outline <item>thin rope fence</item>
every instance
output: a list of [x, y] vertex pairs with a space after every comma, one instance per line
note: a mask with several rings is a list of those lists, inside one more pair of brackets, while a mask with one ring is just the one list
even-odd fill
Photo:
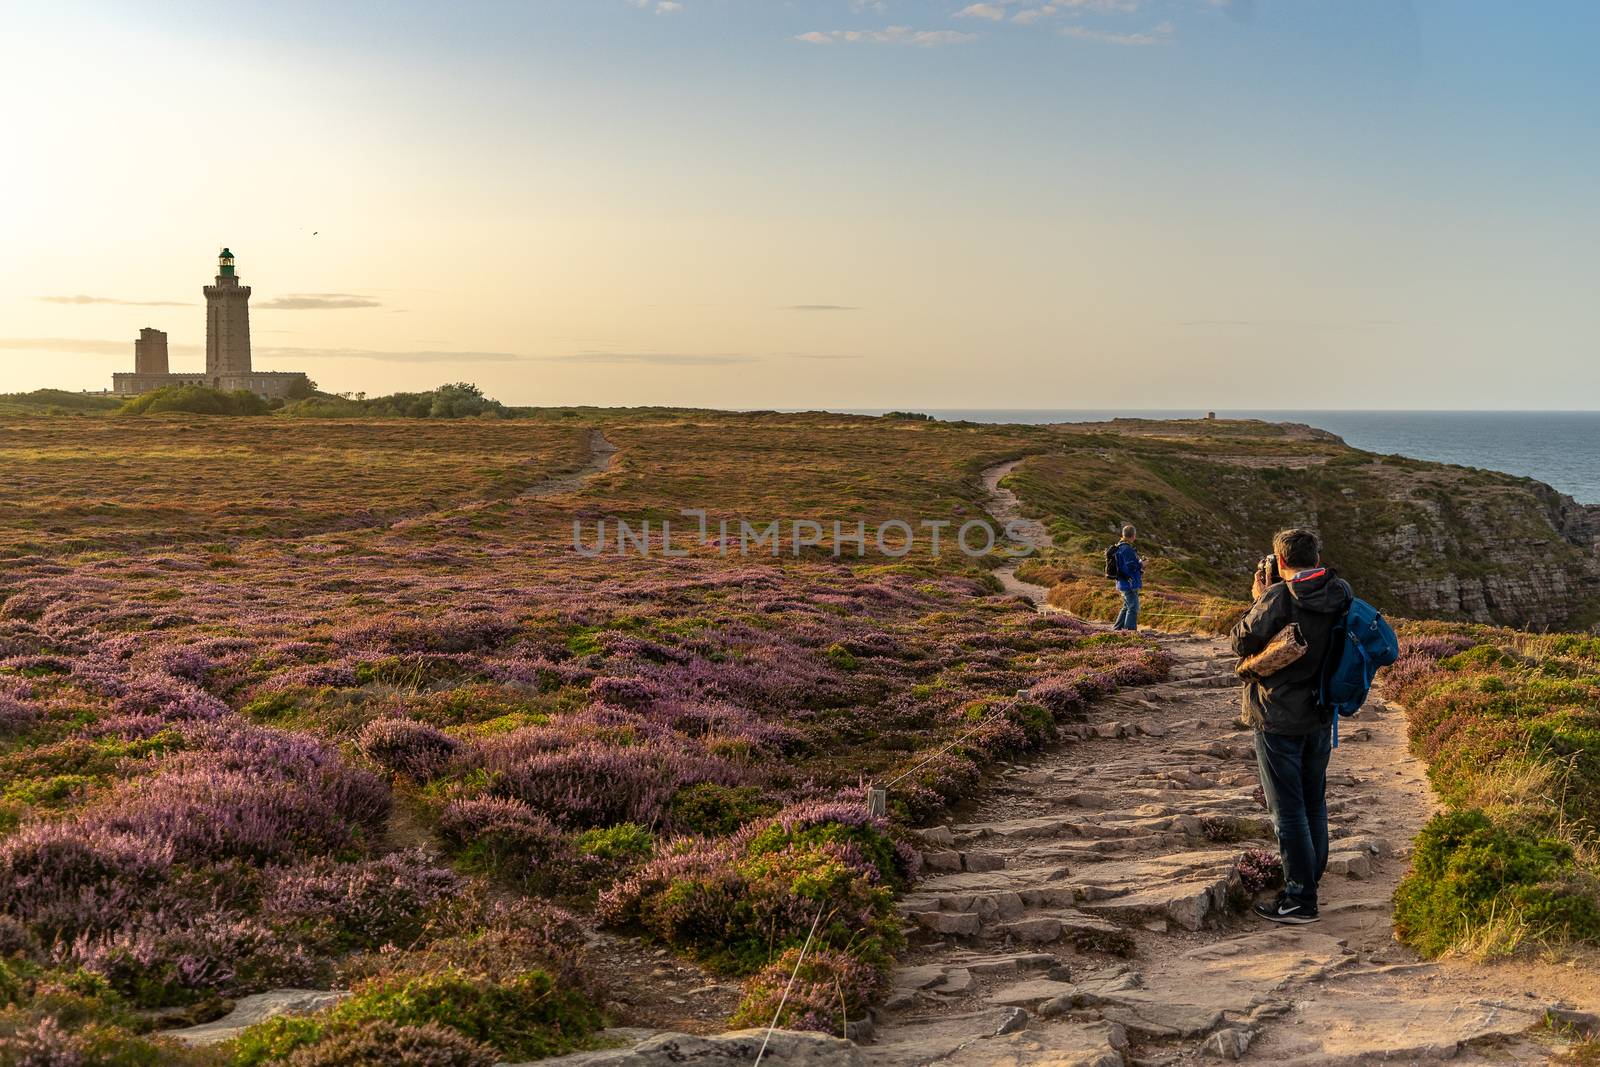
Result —
[[1017, 695], [998, 707], [987, 716], [964, 733], [938, 749], [911, 768], [885, 783], [880, 788], [885, 790], [926, 766], [992, 722], [1001, 717], [1029, 694], [1032, 690], [1024, 689], [1018, 691]]
[[[1030, 687], [1016, 691], [1016, 696], [999, 706], [981, 721], [956, 738], [942, 746], [910, 769], [900, 774], [877, 788], [885, 790], [926, 766], [983, 728], [1004, 715], [1022, 701], [1028, 699], [1032, 691]], [[1084, 676], [1086, 680], [1105, 678], [1114, 672], [1108, 671], [1102, 671]]]
[[818, 911], [781, 998], [767, 1029], [760, 1049], [753, 1067], [759, 1067], [771, 1037], [794, 985], [823, 913], [826, 909], [826, 900], [819, 907]]

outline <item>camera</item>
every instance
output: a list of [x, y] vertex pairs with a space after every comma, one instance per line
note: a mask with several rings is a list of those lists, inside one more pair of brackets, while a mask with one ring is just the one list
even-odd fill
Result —
[[1278, 566], [1278, 562], [1275, 554], [1269, 554], [1258, 563], [1257, 573], [1263, 575], [1265, 585], [1271, 585], [1281, 581], [1281, 575]]

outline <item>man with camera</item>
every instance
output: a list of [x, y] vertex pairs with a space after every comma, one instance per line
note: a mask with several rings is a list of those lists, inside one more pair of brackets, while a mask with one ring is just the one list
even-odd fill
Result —
[[1318, 920], [1317, 888], [1328, 856], [1326, 772], [1331, 752], [1331, 713], [1319, 705], [1319, 684], [1334, 634], [1354, 598], [1350, 585], [1321, 563], [1317, 534], [1307, 529], [1286, 529], [1274, 535], [1273, 554], [1260, 561], [1254, 578], [1252, 607], [1231, 632], [1232, 648], [1241, 658], [1244, 720], [1252, 727], [1260, 777], [1280, 849], [1286, 886], [1275, 902], [1257, 904], [1254, 911], [1263, 918], [1284, 924], [1306, 924]]

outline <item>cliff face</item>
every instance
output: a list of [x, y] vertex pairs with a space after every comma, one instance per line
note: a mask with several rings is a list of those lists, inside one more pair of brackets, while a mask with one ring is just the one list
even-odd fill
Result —
[[1541, 483], [1497, 473], [1360, 452], [1330, 434], [1254, 423], [1140, 423], [1060, 428], [1059, 451], [1028, 460], [1012, 478], [1020, 498], [1049, 524], [1062, 551], [1033, 580], [1096, 577], [1099, 553], [1123, 521], [1137, 524], [1151, 584], [1160, 589], [1245, 600], [1254, 562], [1268, 551], [1273, 531], [1288, 525], [1310, 525], [1324, 537], [1324, 558], [1351, 580], [1360, 595], [1393, 614], [1511, 625], [1530, 629], [1587, 628], [1600, 619], [1600, 507], [1585, 507]]
[[1394, 492], [1407, 495], [1425, 518], [1373, 533], [1375, 542], [1392, 563], [1381, 572], [1399, 609], [1413, 615], [1506, 624], [1537, 630], [1583, 626], [1593, 621], [1600, 598], [1600, 560], [1595, 513], [1546, 487], [1512, 488], [1497, 493], [1467, 492], [1447, 507], [1429, 494], [1411, 495], [1404, 485]]

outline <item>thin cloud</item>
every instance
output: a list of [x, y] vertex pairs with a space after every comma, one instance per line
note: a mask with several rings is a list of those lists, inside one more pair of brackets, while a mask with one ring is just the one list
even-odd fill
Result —
[[827, 304], [798, 304], [786, 306], [784, 310], [803, 312], [845, 312], [861, 310], [858, 306]]
[[369, 297], [343, 293], [291, 293], [284, 296], [256, 302], [256, 308], [279, 310], [324, 310], [380, 307], [382, 303]]
[[118, 341], [51, 337], [37, 338], [22, 337], [18, 338], [0, 338], [0, 349], [28, 351], [44, 351], [99, 355], [127, 355], [131, 361], [133, 350], [133, 338]]
[[1170, 43], [1174, 30], [1172, 22], [1162, 22], [1148, 31], [1134, 32], [1123, 32], [1098, 30], [1076, 25], [1062, 26], [1059, 31], [1064, 36], [1077, 39], [1122, 46], [1152, 46]]
[[762, 361], [762, 357], [747, 355], [639, 352], [629, 353], [603, 352], [584, 352], [567, 355], [537, 357], [541, 362], [685, 366], [712, 366], [753, 363]]
[[487, 351], [389, 350], [374, 350], [347, 348], [258, 347], [252, 353], [259, 358], [289, 361], [306, 359], [313, 360], [346, 358], [395, 363], [502, 363], [527, 361], [534, 357], [514, 353]]
[[795, 39], [802, 42], [822, 45], [847, 44], [904, 45], [927, 48], [968, 43], [978, 39], [978, 34], [946, 30], [918, 30], [905, 26], [893, 26], [880, 30], [849, 30], [813, 31], [797, 35]]
[[[255, 346], [252, 353], [256, 358], [277, 361], [312, 360], [346, 358], [401, 363], [518, 362], [535, 358], [515, 353], [480, 351], [401, 350], [394, 351], [342, 348]], [[43, 351], [96, 356], [125, 356], [131, 363], [133, 356], [133, 339], [115, 340], [51, 337], [0, 337], [0, 350]], [[198, 357], [204, 354], [203, 346], [188, 344], [169, 344], [169, 353], [174, 356]], [[174, 372], [184, 372], [184, 367], [174, 367]]]
[[1050, 0], [1044, 3], [1026, 2], [1019, 0], [999, 0], [1000, 4], [1008, 9], [1019, 8], [1010, 18], [1013, 23], [1029, 25], [1048, 19], [1066, 16], [1076, 16], [1086, 12], [1101, 14], [1129, 14], [1139, 11], [1143, 7], [1142, 0]]
[[[855, 355], [782, 352], [766, 354], [642, 352], [609, 352], [593, 351], [547, 356], [498, 351], [376, 350], [357, 348], [255, 346], [252, 353], [257, 359], [291, 367], [298, 362], [337, 359], [357, 359], [385, 363], [417, 364], [548, 363], [602, 365], [723, 366], [768, 362], [774, 359], [847, 360], [861, 358]], [[0, 350], [43, 351], [96, 357], [113, 356], [133, 360], [133, 341], [50, 337], [0, 337]], [[195, 358], [204, 354], [202, 345], [172, 344], [168, 347], [173, 356]], [[172, 369], [178, 374], [189, 369], [179, 365]]]
[[1374, 319], [1335, 321], [1235, 319], [1178, 320], [1175, 325], [1182, 327], [1248, 327], [1314, 329], [1361, 329], [1375, 327], [1401, 325], [1401, 320], [1385, 319]]
[[75, 305], [87, 305], [100, 304], [124, 306], [170, 307], [193, 306], [193, 303], [169, 301], [138, 301], [107, 297], [80, 294], [78, 295], [51, 295], [38, 297], [40, 301], [54, 304]]
[[655, 14], [662, 15], [680, 13], [683, 9], [683, 4], [674, 0], [626, 0], [630, 5], [640, 10], [653, 10]]
[[1006, 10], [1001, 4], [985, 2], [971, 4], [956, 13], [953, 17], [958, 18], [974, 18], [992, 21], [1003, 21], [1006, 17]]

